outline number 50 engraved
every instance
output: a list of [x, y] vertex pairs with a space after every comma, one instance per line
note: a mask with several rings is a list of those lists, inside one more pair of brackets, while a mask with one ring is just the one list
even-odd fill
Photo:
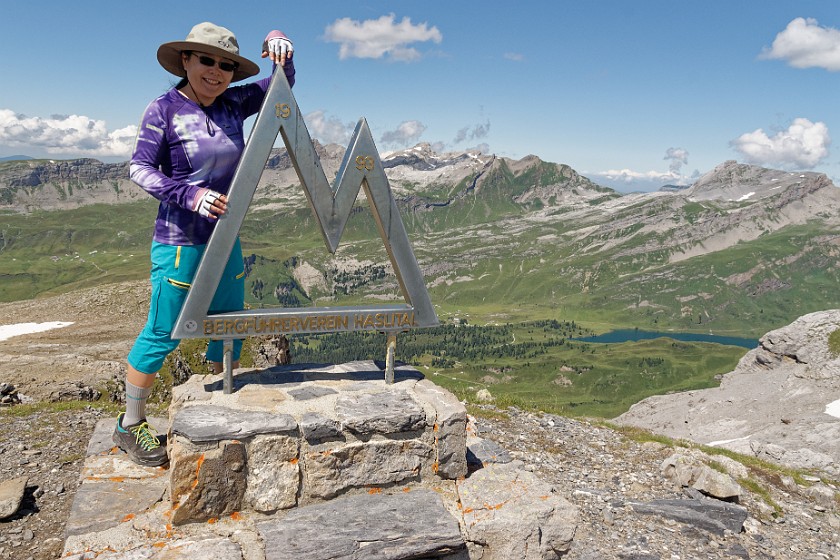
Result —
[[291, 109], [288, 103], [277, 103], [275, 106], [275, 111], [276, 117], [285, 119], [289, 117], [291, 113]]
[[356, 169], [360, 170], [364, 169], [370, 171], [374, 170], [374, 159], [370, 156], [358, 155], [355, 160], [356, 162]]

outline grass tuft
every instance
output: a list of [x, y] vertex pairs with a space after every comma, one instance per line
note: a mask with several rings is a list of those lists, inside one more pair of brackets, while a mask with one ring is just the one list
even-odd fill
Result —
[[11, 407], [6, 407], [0, 408], [0, 417], [6, 416], [13, 417], [25, 417], [37, 413], [57, 413], [66, 411], [83, 410], [90, 407], [106, 412], [110, 412], [117, 413], [119, 407], [116, 403], [108, 402], [105, 398], [98, 401], [71, 401], [51, 402], [41, 401], [34, 403], [16, 405]]
[[741, 486], [764, 501], [769, 506], [773, 508], [774, 512], [773, 517], [775, 518], [783, 515], [783, 511], [781, 507], [773, 498], [769, 490], [752, 478], [741, 478], [737, 480]]
[[833, 358], [837, 358], [840, 354], [840, 327], [831, 332], [828, 338], [828, 343], [829, 351]]

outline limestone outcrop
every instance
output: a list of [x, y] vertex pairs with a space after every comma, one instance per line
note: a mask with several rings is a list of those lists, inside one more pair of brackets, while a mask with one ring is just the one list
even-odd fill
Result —
[[758, 347], [748, 352], [733, 371], [723, 376], [720, 387], [647, 398], [616, 419], [619, 424], [636, 426], [672, 437], [725, 448], [793, 467], [820, 470], [834, 477], [840, 476], [840, 353], [840, 309], [806, 314], [787, 326], [767, 333], [760, 339]]

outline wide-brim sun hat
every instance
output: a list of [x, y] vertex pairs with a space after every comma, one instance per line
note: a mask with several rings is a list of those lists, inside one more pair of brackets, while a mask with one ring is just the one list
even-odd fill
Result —
[[229, 59], [237, 63], [238, 67], [233, 72], [232, 82], [243, 80], [258, 74], [260, 69], [257, 64], [239, 54], [239, 47], [236, 37], [230, 30], [209, 22], [196, 24], [184, 40], [165, 43], [158, 48], [157, 58], [162, 67], [171, 73], [179, 77], [186, 77], [186, 72], [183, 66], [181, 55], [182, 51], [192, 51], [206, 53]]

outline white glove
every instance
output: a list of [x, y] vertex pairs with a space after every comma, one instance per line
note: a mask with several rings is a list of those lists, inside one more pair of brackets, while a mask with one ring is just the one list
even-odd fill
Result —
[[217, 202], [222, 195], [215, 191], [208, 189], [203, 189], [203, 194], [200, 190], [196, 198], [193, 211], [198, 212], [201, 216], [215, 219], [218, 217], [217, 212], [213, 207], [214, 203]]
[[268, 53], [269, 57], [276, 63], [282, 65], [288, 60], [293, 57], [294, 49], [292, 41], [284, 37], [276, 37], [268, 40], [263, 47], [263, 51]]

